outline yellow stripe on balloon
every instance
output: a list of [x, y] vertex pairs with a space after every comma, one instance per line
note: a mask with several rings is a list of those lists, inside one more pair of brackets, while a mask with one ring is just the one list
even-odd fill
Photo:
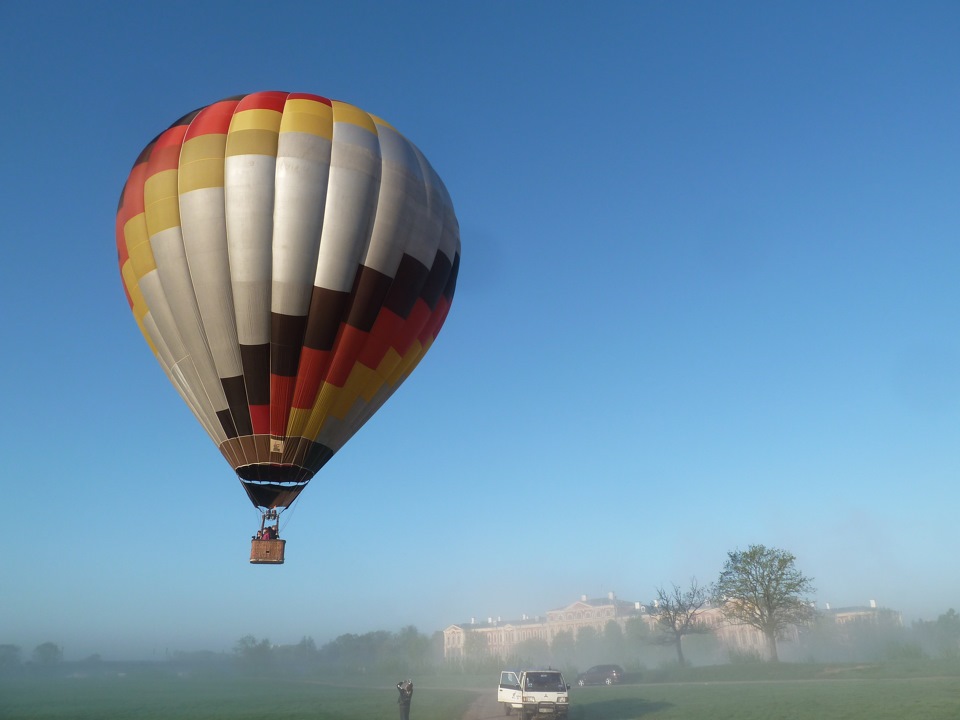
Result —
[[180, 156], [179, 193], [183, 194], [198, 189], [224, 186], [224, 162], [227, 135], [214, 133], [195, 137], [184, 143]]
[[388, 384], [392, 387], [397, 386], [416, 364], [423, 353], [423, 349], [421, 345], [418, 341], [414, 341], [409, 349], [404, 355], [401, 361], [386, 379]]
[[370, 115], [356, 107], [349, 104], [336, 101], [332, 101], [333, 111], [333, 119], [335, 123], [343, 122], [352, 124], [367, 130], [377, 136], [376, 126]]
[[171, 228], [180, 226], [180, 214], [179, 210], [177, 170], [172, 169], [157, 173], [148, 178], [144, 185], [144, 199], [145, 217], [149, 236], [153, 236], [162, 231]]
[[259, 108], [241, 111], [233, 114], [229, 127], [229, 134], [250, 130], [265, 130], [275, 133], [279, 131], [282, 115], [279, 111]]
[[316, 400], [312, 409], [311, 415], [305, 431], [305, 437], [314, 438], [318, 436], [331, 409], [336, 403], [337, 398], [342, 389], [328, 382], [324, 382], [321, 387]]
[[[389, 379], [398, 366], [402, 363], [403, 359], [394, 347], [390, 347], [384, 355], [376, 370], [378, 375], [383, 379], [383, 382], [389, 382]], [[372, 399], [372, 396], [366, 398], [368, 401]]]
[[291, 99], [286, 102], [280, 125], [279, 132], [298, 132], [307, 133], [328, 139], [332, 139], [333, 129], [333, 110], [328, 104], [307, 99]]
[[356, 401], [363, 395], [364, 391], [380, 385], [381, 381], [376, 372], [357, 361], [351, 370], [344, 387], [332, 409], [332, 414], [341, 420], [345, 418]]
[[232, 131], [228, 136], [225, 153], [227, 157], [242, 155], [254, 155], [277, 156], [278, 133], [267, 130], [242, 130], [237, 132]]
[[128, 260], [121, 269], [121, 276], [132, 303], [132, 311], [137, 322], [142, 323], [143, 318], [150, 311], [139, 285], [132, 262]]
[[402, 137], [402, 136], [396, 129], [393, 125], [379, 117], [374, 115], [370, 115], [370, 117], [374, 122], [378, 126], [382, 126], [388, 128]]
[[124, 227], [124, 236], [126, 240], [128, 255], [133, 264], [135, 274], [138, 281], [150, 272], [156, 269], [156, 264], [148, 238], [144, 214], [139, 214], [128, 220]]
[[311, 415], [312, 409], [292, 407], [288, 419], [287, 428], [286, 433], [288, 437], [307, 437], [312, 440], [314, 438], [306, 433], [306, 428]]

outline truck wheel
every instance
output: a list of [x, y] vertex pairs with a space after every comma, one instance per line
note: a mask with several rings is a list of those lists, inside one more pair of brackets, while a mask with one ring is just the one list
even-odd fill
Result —
[[509, 716], [510, 715], [511, 715], [512, 710], [512, 706], [508, 703], [504, 703], [505, 715]]

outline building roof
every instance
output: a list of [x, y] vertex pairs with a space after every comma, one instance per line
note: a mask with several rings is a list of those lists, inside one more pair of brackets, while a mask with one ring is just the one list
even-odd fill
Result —
[[[609, 597], [605, 598], [581, 599], [561, 608], [554, 608], [548, 612], [565, 612], [576, 609], [606, 607], [613, 606], [616, 610], [618, 615], [642, 614], [647, 612], [646, 604], [633, 601], [628, 601], [615, 598], [611, 599]], [[640, 609], [636, 608], [639, 603]]]

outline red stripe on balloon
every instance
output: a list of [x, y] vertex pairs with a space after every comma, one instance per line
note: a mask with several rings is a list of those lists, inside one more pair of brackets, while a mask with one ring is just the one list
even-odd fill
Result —
[[270, 405], [249, 405], [254, 435], [264, 435], [269, 434], [270, 428]]
[[202, 109], [190, 124], [186, 134], [185, 141], [197, 136], [209, 134], [224, 134], [228, 132], [231, 119], [239, 102], [235, 99], [217, 102]]
[[307, 93], [290, 93], [287, 97], [287, 99], [292, 100], [302, 99], [315, 101], [332, 107], [332, 101], [325, 97]]
[[375, 369], [379, 366], [389, 349], [394, 346], [396, 339], [402, 331], [405, 320], [390, 310], [382, 308], [370, 332], [368, 342], [358, 356], [358, 360], [368, 367]]
[[358, 355], [363, 348], [369, 333], [357, 329], [349, 325], [345, 325], [337, 344], [334, 353], [333, 361], [327, 374], [326, 381], [338, 387], [343, 387], [356, 362]]
[[321, 383], [332, 358], [332, 353], [328, 350], [321, 350], [305, 347], [302, 350], [294, 394], [292, 402], [292, 406], [299, 409], [311, 409], [317, 397]]
[[254, 93], [247, 95], [240, 100], [236, 108], [235, 112], [241, 112], [246, 110], [259, 109], [273, 110], [281, 113], [288, 94], [289, 93], [272, 91]]
[[273, 436], [281, 437], [285, 435], [295, 384], [296, 378], [271, 374], [270, 417], [270, 431]]
[[421, 330], [430, 317], [430, 310], [427, 304], [422, 300], [418, 300], [415, 304], [408, 316], [407, 320], [397, 338], [395, 347], [400, 355], [403, 356], [408, 352], [411, 346], [418, 336]]

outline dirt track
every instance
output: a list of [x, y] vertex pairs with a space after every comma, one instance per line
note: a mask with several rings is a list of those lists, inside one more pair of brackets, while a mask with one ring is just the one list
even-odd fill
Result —
[[504, 712], [502, 707], [497, 701], [495, 693], [481, 691], [461, 720], [504, 720]]

